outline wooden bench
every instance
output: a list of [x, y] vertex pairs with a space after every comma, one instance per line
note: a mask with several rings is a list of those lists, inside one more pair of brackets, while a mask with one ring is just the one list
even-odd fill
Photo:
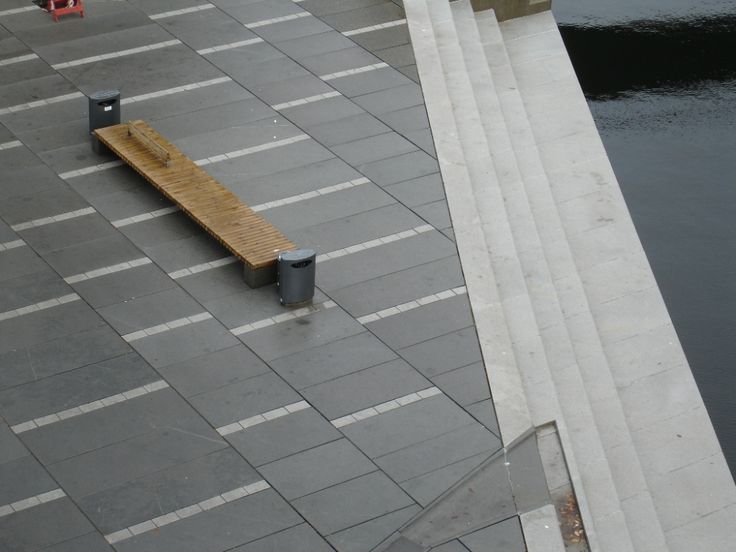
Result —
[[280, 252], [296, 249], [295, 245], [278, 230], [250, 208], [143, 121], [133, 121], [95, 130], [94, 134], [102, 143], [140, 174], [240, 260], [244, 263], [244, 279], [249, 286], [256, 287], [276, 281], [276, 261]]

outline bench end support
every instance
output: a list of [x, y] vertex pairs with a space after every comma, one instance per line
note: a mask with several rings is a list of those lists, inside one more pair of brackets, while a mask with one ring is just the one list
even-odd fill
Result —
[[243, 278], [248, 287], [255, 288], [275, 283], [277, 279], [277, 273], [276, 264], [275, 262], [266, 267], [257, 269], [251, 268], [248, 263], [244, 263], [243, 268]]

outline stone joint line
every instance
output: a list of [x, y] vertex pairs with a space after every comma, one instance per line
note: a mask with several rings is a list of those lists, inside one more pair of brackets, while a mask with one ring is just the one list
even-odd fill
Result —
[[301, 134], [296, 136], [289, 138], [266, 143], [234, 151], [195, 161], [198, 166], [204, 166], [215, 163], [248, 155], [255, 153], [288, 145], [306, 140], [311, 139], [310, 135]]
[[29, 431], [70, 418], [78, 416], [141, 396], [170, 387], [164, 380], [159, 380], [152, 383], [110, 396], [45, 416], [36, 418], [22, 423], [11, 426], [11, 430], [17, 434]]
[[191, 316], [178, 319], [126, 334], [120, 336], [127, 342], [132, 342], [150, 336], [169, 331], [177, 328], [186, 326], [214, 318], [209, 312], [202, 312]]
[[310, 199], [362, 185], [370, 182], [370, 180], [364, 177], [326, 187], [296, 195], [253, 206], [252, 210], [256, 212], [261, 212], [267, 210]]
[[55, 223], [96, 213], [95, 209], [91, 207], [63, 213], [53, 216], [36, 219], [10, 226], [13, 231], [20, 231]]
[[245, 40], [221, 45], [202, 49], [195, 51], [201, 55], [205, 55], [221, 51], [223, 51], [254, 44], [264, 42], [262, 38], [258, 37]]
[[275, 419], [280, 418], [312, 407], [307, 401], [300, 401], [295, 403], [283, 406], [233, 423], [217, 428], [217, 432], [221, 435], [224, 436], [245, 430], [256, 425]]
[[160, 217], [180, 211], [179, 206], [172, 206], [163, 208], [126, 218], [113, 221], [111, 223], [115, 228], [119, 228]]
[[330, 309], [337, 306], [335, 302], [329, 300], [325, 302], [300, 308], [271, 317], [230, 329], [231, 333], [236, 336], [242, 335], [256, 330], [303, 317], [310, 315], [314, 313]]
[[45, 106], [78, 98], [85, 97], [81, 92], [73, 92], [67, 94], [16, 105], [5, 108], [0, 108], [0, 115], [18, 112], [38, 107]]
[[113, 544], [176, 522], [192, 516], [262, 491], [269, 489], [270, 485], [264, 479], [254, 483], [233, 489], [200, 502], [157, 517], [104, 536], [108, 543]]
[[325, 93], [303, 98], [291, 101], [273, 105], [271, 105], [271, 108], [278, 111], [292, 107], [303, 105], [316, 102], [338, 96], [342, 96], [341, 92], [335, 91]]
[[353, 75], [367, 72], [383, 68], [388, 67], [387, 63], [382, 62], [374, 64], [360, 67], [337, 72], [318, 76], [323, 80], [327, 81]]
[[11, 241], [3, 243], [0, 243], [0, 252], [9, 250], [24, 246], [27, 244], [23, 240], [19, 239], [17, 240]]
[[39, 56], [34, 53], [32, 54], [28, 54], [5, 59], [0, 61], [0, 66], [5, 66], [17, 63], [19, 63], [36, 59], [39, 59]]
[[341, 33], [345, 36], [351, 36], [393, 27], [403, 25], [407, 23], [407, 19], [400, 19], [396, 20], [371, 26], [364, 27], [348, 31]]
[[121, 104], [124, 105], [137, 102], [166, 96], [187, 91], [189, 91], [214, 85], [232, 81], [231, 77], [219, 77], [219, 78], [207, 80], [161, 90], [154, 92], [139, 95], [121, 99]]
[[56, 489], [43, 493], [18, 501], [8, 504], [0, 505], [0, 518], [24, 510], [55, 500], [62, 498], [66, 496], [65, 492], [61, 488]]
[[338, 258], [355, 253], [411, 237], [434, 230], [433, 226], [426, 224], [408, 230], [378, 238], [357, 244], [345, 248], [322, 254], [317, 256], [317, 262], [322, 262]]
[[233, 256], [229, 256], [223, 258], [208, 262], [195, 265], [168, 273], [168, 276], [173, 279], [177, 279], [231, 264], [238, 262], [237, 258]]
[[114, 59], [136, 54], [168, 47], [181, 44], [179, 39], [170, 40], [134, 48], [122, 50], [105, 54], [83, 58], [51, 65], [53, 69], [58, 70], [87, 64], [105, 60]]
[[152, 263], [151, 259], [147, 257], [140, 257], [142, 258], [135, 259], [82, 273], [66, 277], [64, 279], [67, 284], [72, 284], [127, 270]]
[[441, 390], [433, 386], [374, 406], [330, 421], [334, 427], [339, 428], [376, 416], [389, 411], [397, 409], [430, 397], [442, 394]]
[[22, 146], [23, 145], [21, 141], [15, 140], [13, 141], [6, 142], [4, 143], [0, 143], [0, 151]]
[[356, 319], [359, 323], [364, 324], [387, 318], [439, 301], [467, 294], [467, 287], [461, 286], [447, 290], [398, 305], [369, 314], [360, 317]]
[[16, 309], [0, 313], [0, 321], [8, 320], [31, 313], [55, 307], [82, 299], [75, 293], [70, 294], [29, 305]]
[[243, 25], [247, 28], [251, 29], [269, 25], [301, 18], [313, 15], [309, 12], [304, 11], [304, 12], [297, 13], [280, 17], [257, 21]]
[[204, 4], [188, 8], [163, 12], [155, 14], [149, 15], [149, 19], [155, 20], [167, 18], [206, 10], [216, 8], [212, 3], [209, 3]]

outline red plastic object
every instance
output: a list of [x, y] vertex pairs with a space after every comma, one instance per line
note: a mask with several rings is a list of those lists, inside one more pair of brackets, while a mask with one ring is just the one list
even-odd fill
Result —
[[59, 22], [59, 16], [74, 13], [80, 13], [80, 17], [84, 18], [84, 11], [83, 0], [75, 0], [74, 6], [67, 8], [68, 0], [48, 0], [47, 6], [46, 10], [50, 12], [55, 22]]

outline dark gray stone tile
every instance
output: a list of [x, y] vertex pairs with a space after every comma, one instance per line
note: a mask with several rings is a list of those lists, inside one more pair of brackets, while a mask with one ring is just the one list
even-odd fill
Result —
[[370, 51], [375, 51], [394, 46], [410, 43], [410, 34], [406, 25], [401, 25], [352, 36], [352, 40]]
[[196, 358], [172, 364], [159, 369], [159, 373], [183, 396], [188, 397], [204, 393], [269, 372], [268, 366], [264, 363], [242, 344], [232, 347], [200, 356]]
[[465, 407], [466, 410], [477, 420], [496, 435], [500, 436], [500, 432], [492, 399], [488, 399]]
[[27, 450], [16, 436], [5, 423], [0, 423], [0, 465], [28, 456], [30, 454]]
[[81, 508], [94, 524], [105, 534], [151, 519], [158, 516], [199, 502], [262, 479], [256, 471], [231, 448], [227, 448], [131, 481], [117, 487], [83, 497], [78, 502]]
[[393, 533], [420, 511], [420, 506], [414, 505], [383, 515], [377, 518], [344, 530], [333, 534], [328, 539], [338, 552], [369, 552]]
[[302, 128], [306, 128], [317, 125], [364, 113], [363, 109], [348, 99], [341, 96], [337, 96], [320, 101], [284, 109], [280, 112], [295, 124]]
[[90, 533], [94, 528], [68, 498], [62, 498], [0, 518], [0, 549], [15, 552], [33, 552]]
[[259, 470], [275, 489], [288, 500], [301, 497], [377, 470], [376, 466], [345, 438], [311, 449], [260, 467]]
[[361, 316], [449, 289], [464, 285], [464, 281], [458, 257], [452, 255], [441, 259], [413, 267], [364, 282], [332, 291], [331, 297], [354, 316]]
[[318, 312], [311, 315], [250, 332], [240, 336], [241, 340], [259, 356], [267, 362], [350, 336], [360, 333], [364, 330], [361, 325], [339, 308], [334, 308]]
[[416, 207], [414, 208], [415, 212], [435, 228], [442, 229], [450, 228], [452, 225], [447, 203], [445, 199], [442, 199], [435, 202]]
[[394, 88], [411, 84], [410, 80], [398, 71], [390, 67], [384, 67], [378, 69], [363, 73], [354, 74], [330, 81], [332, 86], [347, 97], [352, 98], [379, 91]]
[[360, 410], [430, 387], [431, 383], [404, 361], [398, 359], [304, 389], [302, 393], [309, 402], [329, 419], [335, 419]]
[[434, 138], [430, 129], [426, 128], [427, 129], [420, 129], [406, 132], [405, 137], [431, 156], [436, 159], [437, 157], [436, 151], [434, 143]]
[[398, 132], [403, 133], [423, 129], [429, 129], [429, 123], [426, 108], [424, 104], [381, 114], [377, 117], [382, 121]]
[[289, 59], [281, 52], [266, 42], [257, 43], [207, 54], [207, 57], [210, 61], [228, 75], [239, 75], [246, 74], [249, 68], [257, 64], [278, 60], [285, 60]]
[[63, 221], [32, 228], [21, 232], [21, 237], [41, 255], [45, 255], [51, 252], [55, 251], [90, 240], [112, 235], [115, 231], [108, 221], [98, 214], [94, 213]]
[[175, 284], [163, 271], [153, 264], [150, 264], [111, 274], [73, 284], [75, 291], [94, 308], [100, 308], [133, 300], [139, 297], [150, 295], [174, 288]]
[[348, 11], [342, 11], [338, 13], [324, 14], [321, 18], [327, 23], [339, 31], [345, 31], [374, 25], [403, 18], [404, 14], [403, 10], [394, 4], [386, 1], [385, 3], [377, 4]]
[[240, 289], [236, 292], [204, 303], [205, 308], [230, 329], [251, 322], [264, 319], [285, 311], [278, 301], [278, 291], [275, 285], [251, 289], [242, 281], [242, 269]]
[[189, 237], [155, 246], [144, 248], [144, 252], [159, 266], [168, 273], [185, 268], [223, 258], [230, 255], [229, 251], [207, 233], [198, 233]]
[[477, 334], [473, 325], [463, 329], [399, 350], [399, 354], [426, 376], [432, 378], [437, 375], [482, 360]]
[[420, 80], [417, 67], [416, 65], [411, 65], [399, 68], [399, 71], [416, 83], [419, 84]]
[[468, 549], [458, 540], [454, 540], [445, 544], [432, 548], [432, 552], [468, 552]]
[[454, 429], [449, 432], [401, 449], [378, 458], [375, 461], [384, 472], [396, 481], [401, 482], [414, 478], [472, 457], [485, 453], [489, 456], [501, 447], [500, 439], [474, 421], [468, 425]]
[[158, 21], [164, 29], [193, 48], [200, 49], [236, 42], [254, 37], [255, 35], [224, 12], [219, 10], [206, 10], [201, 12], [163, 19]]
[[231, 16], [244, 24], [295, 14], [303, 11], [300, 7], [289, 0], [270, 0], [266, 1], [248, 2], [239, 4], [228, 5], [223, 9]]
[[71, 289], [53, 270], [45, 269], [12, 279], [5, 280], [2, 284], [2, 296], [0, 296], [0, 312], [5, 312], [71, 293]]
[[133, 389], [161, 379], [138, 354], [131, 353], [126, 355], [89, 365], [14, 387], [0, 392], [0, 409], [5, 419], [12, 425], [74, 407]]
[[0, 464], [0, 505], [8, 504], [34, 496], [58, 488], [58, 486], [43, 468], [34, 458], [22, 457], [15, 460]]
[[378, 185], [384, 186], [420, 177], [438, 172], [439, 168], [436, 160], [424, 151], [413, 152], [368, 164], [361, 167], [361, 172]]
[[316, 531], [306, 524], [301, 524], [281, 532], [277, 533], [243, 546], [233, 549], [232, 552], [282, 552], [286, 551], [293, 552], [332, 552], [332, 548]]
[[400, 67], [415, 64], [414, 52], [411, 44], [406, 43], [372, 51], [376, 56], [393, 67]]
[[[37, 160], [33, 164], [24, 166], [20, 169], [0, 168], [0, 173], [3, 177], [3, 185], [0, 191], [0, 199], [5, 199], [14, 197], [20, 195], [25, 195], [46, 190], [50, 190], [66, 186], [63, 180], [61, 180], [55, 172], [46, 165], [37, 164]], [[14, 150], [5, 150], [8, 152]]]
[[447, 398], [443, 396], [436, 396], [351, 424], [342, 428], [343, 433], [365, 453], [371, 458], [376, 458], [467, 425], [472, 421], [469, 416]]
[[91, 329], [77, 331], [60, 338], [25, 346], [16, 343], [14, 347], [5, 353], [0, 353], [0, 364], [5, 367], [0, 373], [0, 389], [29, 382], [76, 368], [115, 357], [131, 351], [130, 347], [108, 325], [100, 325]]
[[368, 325], [369, 329], [390, 346], [399, 349], [437, 337], [473, 324], [473, 319], [467, 296], [460, 296], [427, 305], [392, 317], [373, 322]]
[[449, 396], [462, 406], [467, 406], [490, 398], [490, 394], [487, 375], [482, 361], [473, 364], [448, 372], [439, 375], [432, 378], [433, 383]]
[[[201, 235], [205, 232], [193, 221], [180, 211], [171, 214], [122, 227], [120, 231], [126, 236], [140, 249], [146, 249], [197, 235]], [[146, 212], [142, 210], [135, 214], [141, 214]]]
[[283, 81], [300, 77], [306, 76], [310, 74], [306, 69], [287, 57], [285, 57], [241, 67], [237, 72], [233, 68], [229, 68], [229, 75], [235, 80], [250, 90], [252, 90], [260, 85]]
[[436, 173], [384, 187], [385, 190], [399, 201], [409, 207], [413, 207], [445, 199], [445, 194], [443, 182], [439, 173]]
[[386, 0], [306, 0], [300, 5], [305, 9], [318, 16], [329, 14], [333, 14], [384, 3]]
[[89, 202], [108, 220], [113, 221], [172, 206], [173, 204], [152, 186], [139, 179], [139, 186], [100, 196], [95, 197]]
[[375, 64], [381, 62], [378, 58], [368, 52], [363, 48], [357, 47], [353, 44], [349, 44], [347, 48], [337, 50], [312, 56], [304, 57], [299, 60], [302, 65], [312, 72], [318, 75], [328, 74]]
[[311, 74], [308, 74], [276, 82], [266, 83], [262, 83], [250, 88], [253, 93], [269, 105], [274, 105], [282, 103], [329, 92], [333, 90], [330, 85], [316, 76]]
[[393, 482], [381, 472], [374, 472], [293, 501], [294, 507], [325, 536], [411, 505], [413, 501]]
[[280, 50], [293, 59], [300, 60], [313, 56], [350, 48], [354, 48], [355, 44], [350, 39], [335, 31], [330, 31], [323, 33], [310, 35], [290, 40], [278, 42], [277, 46]]
[[334, 31], [334, 29], [315, 17], [307, 17], [265, 26], [258, 29], [258, 34], [266, 40], [272, 43], [277, 43], [283, 41], [311, 35]]
[[379, 160], [397, 156], [403, 154], [408, 153], [417, 149], [415, 145], [396, 133], [392, 132], [357, 140], [346, 144], [334, 146], [332, 149], [336, 154], [347, 162], [359, 169], [364, 164]]
[[472, 552], [484, 552], [489, 549], [503, 550], [509, 552], [526, 552], [526, 548], [518, 516], [514, 516], [508, 519], [460, 538], [461, 542]]
[[[48, 151], [64, 147], [71, 144], [84, 143], [88, 143], [88, 118], [84, 117], [73, 119], [59, 123], [53, 124], [55, 121], [46, 121], [46, 126], [36, 128], [35, 125], [28, 130], [18, 133], [18, 138], [31, 149], [38, 154]], [[25, 112], [16, 112], [20, 114]]]
[[317, 140], [329, 147], [339, 145], [388, 132], [390, 129], [373, 116], [367, 113], [360, 113], [356, 115], [325, 123], [307, 127], [308, 133]]
[[91, 203], [96, 198], [146, 185], [139, 175], [131, 168], [127, 165], [123, 165], [99, 172], [72, 178], [68, 183]]
[[320, 346], [271, 361], [269, 365], [294, 387], [300, 389], [321, 383], [351, 373], [392, 360], [397, 357], [394, 352], [368, 332], [361, 333]]
[[299, 452], [333, 441], [342, 437], [341, 433], [317, 412], [313, 409], [307, 409], [251, 427], [246, 430], [228, 435], [229, 442], [254, 466], [260, 466]]
[[418, 84], [414, 83], [358, 96], [352, 98], [353, 101], [367, 111], [374, 114], [381, 114], [424, 104], [424, 100], [421, 88]]
[[60, 75], [55, 73], [51, 75], [30, 79], [18, 81], [0, 86], [0, 107], [8, 107], [25, 103], [31, 101], [50, 98], [74, 92], [76, 92], [74, 86]]
[[43, 549], [44, 552], [112, 552], [113, 550], [101, 534], [95, 531], [63, 542]]
[[241, 263], [237, 262], [218, 268], [198, 273], [178, 279], [177, 283], [196, 299], [199, 303], [204, 304], [210, 301], [229, 295], [233, 295], [242, 291], [244, 285], [243, 276], [243, 267]]
[[301, 401], [302, 397], [272, 372], [264, 374], [230, 384], [230, 385], [191, 397], [190, 402], [213, 426], [218, 427], [290, 404]]
[[43, 271], [47, 269], [47, 265], [35, 253], [31, 248], [23, 246], [2, 252], [3, 257], [3, 261], [0, 265], [0, 280], [4, 283], [14, 279]]

